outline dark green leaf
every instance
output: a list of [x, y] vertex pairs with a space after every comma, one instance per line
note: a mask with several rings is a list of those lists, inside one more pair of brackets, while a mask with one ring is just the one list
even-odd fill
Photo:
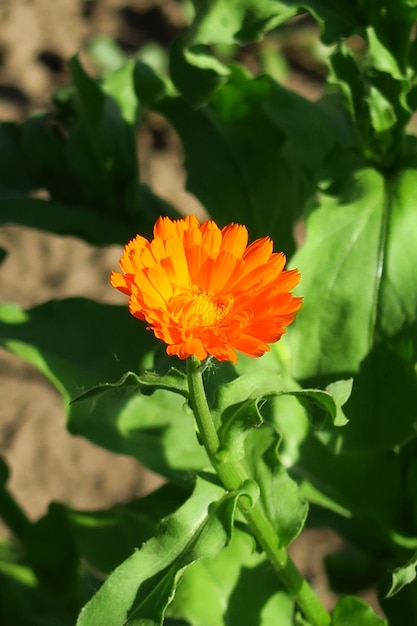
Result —
[[[337, 452], [338, 444], [336, 437], [333, 446], [329, 445], [328, 436], [323, 443], [318, 439], [318, 435], [310, 433], [298, 448], [298, 460], [290, 470], [302, 487], [302, 491], [309, 501], [337, 513], [340, 517], [333, 522], [334, 526], [350, 540], [365, 548], [369, 552], [379, 553], [381, 546], [401, 544], [401, 527], [399, 521], [402, 513], [403, 495], [401, 462], [397, 453], [389, 451], [385, 452], [358, 451], [341, 454]], [[332, 451], [330, 447], [336, 447], [336, 452]], [[343, 522], [349, 518], [349, 524]], [[342, 433], [344, 429], [337, 430]]]
[[28, 560], [44, 587], [70, 606], [74, 601], [77, 591], [77, 579], [79, 563], [78, 555], [65, 508], [61, 505], [53, 503], [49, 507], [47, 514], [30, 526], [25, 538], [25, 548]]
[[[406, 332], [403, 337], [376, 345], [369, 355], [362, 362], [359, 374], [355, 379], [352, 394], [344, 409], [349, 421], [340, 436], [339, 445], [345, 451], [357, 449], [386, 450], [403, 445], [408, 441], [415, 438], [417, 418], [415, 411], [417, 400], [417, 382], [415, 374], [413, 349], [409, 350], [412, 340]], [[393, 415], [400, 415], [402, 419], [393, 419]]]
[[165, 484], [160, 488], [146, 496], [125, 504], [119, 504], [107, 510], [99, 511], [86, 511], [68, 510], [68, 517], [80, 556], [86, 561], [93, 570], [107, 576], [138, 548], [155, 534], [161, 520], [172, 513], [183, 504], [190, 492], [183, 487], [178, 487], [171, 484]]
[[148, 65], [141, 61], [137, 61], [134, 68], [134, 85], [137, 96], [142, 106], [148, 106], [152, 105], [166, 93], [166, 85], [161, 77]]
[[283, 249], [289, 256], [294, 248], [293, 225], [308, 199], [315, 191], [316, 182], [331, 152], [345, 141], [341, 136], [339, 123], [331, 112], [283, 89], [266, 76], [251, 80], [241, 68], [233, 67], [227, 83], [218, 90], [208, 106], [196, 111], [179, 98], [165, 98], [154, 105], [158, 111], [165, 115], [178, 131], [185, 149], [185, 165], [188, 173], [187, 188], [198, 197], [213, 218], [222, 224], [234, 221], [246, 224], [252, 238], [269, 235], [273, 238], [278, 249]]
[[70, 235], [75, 236], [97, 245], [107, 245], [115, 243], [123, 244], [130, 240], [134, 234], [133, 225], [126, 221], [122, 221], [119, 217], [102, 215], [86, 207], [66, 204], [60, 202], [43, 200], [22, 195], [8, 193], [1, 196], [0, 192], [1, 206], [0, 224], [17, 224], [61, 235]]
[[27, 192], [33, 189], [36, 184], [34, 175], [25, 160], [25, 155], [22, 143], [22, 136], [20, 127], [17, 123], [7, 122], [0, 122], [0, 188], [11, 189], [17, 189], [22, 192]]

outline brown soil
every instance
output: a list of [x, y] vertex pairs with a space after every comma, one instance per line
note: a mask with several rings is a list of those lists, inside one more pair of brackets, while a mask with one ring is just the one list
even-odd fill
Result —
[[[126, 500], [154, 487], [159, 479], [141, 467], [131, 458], [113, 455], [80, 438], [70, 436], [65, 429], [65, 408], [57, 391], [32, 367], [3, 351], [0, 356], [0, 452], [11, 466], [10, 488], [32, 518], [42, 516], [51, 500], [64, 502], [80, 508], [98, 508]], [[167, 44], [184, 25], [184, 18], [175, 0], [54, 0], [0, 0], [0, 120], [21, 120], [34, 111], [48, 108], [53, 91], [68, 82], [67, 59], [84, 48], [95, 34], [103, 34], [114, 37], [126, 52], [134, 52], [147, 42], [158, 36], [160, 43]], [[0, 271], [0, 297], [2, 302], [11, 301], [29, 307], [52, 298], [85, 296], [108, 302], [121, 302], [119, 295], [108, 284], [109, 269], [115, 268], [121, 251], [118, 247], [97, 250], [76, 239], [59, 237], [15, 226], [0, 228], [0, 246], [9, 251]], [[167, 147], [155, 149], [150, 132], [143, 131], [140, 143], [141, 176], [158, 194], [167, 199], [183, 212], [202, 212], [202, 208], [184, 189], [185, 180], [178, 141], [169, 129]], [[308, 531], [292, 548], [294, 557], [330, 608], [336, 597], [327, 589], [321, 561], [322, 555], [340, 545], [340, 540], [329, 532]], [[292, 73], [290, 77], [291, 87], [307, 96], [317, 95], [317, 85]], [[152, 124], [161, 124], [156, 118]]]

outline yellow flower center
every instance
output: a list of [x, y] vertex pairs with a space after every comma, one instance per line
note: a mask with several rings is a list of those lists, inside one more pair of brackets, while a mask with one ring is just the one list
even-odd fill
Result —
[[188, 288], [186, 292], [173, 296], [168, 303], [168, 308], [182, 327], [194, 332], [205, 328], [218, 326], [230, 310], [233, 300], [232, 295], [214, 296], [210, 296], [204, 292], [199, 292]]

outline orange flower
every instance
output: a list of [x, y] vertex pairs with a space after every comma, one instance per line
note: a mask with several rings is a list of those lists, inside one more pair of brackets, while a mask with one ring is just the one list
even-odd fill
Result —
[[132, 315], [146, 322], [155, 335], [167, 344], [167, 353], [184, 359], [193, 355], [203, 361], [209, 354], [221, 361], [237, 361], [236, 350], [253, 357], [258, 357], [270, 349], [267, 344], [279, 340], [301, 305], [301, 298], [293, 297], [290, 292], [299, 282], [300, 276], [298, 270], [284, 271], [286, 259], [283, 253], [272, 253], [273, 243], [268, 237], [257, 240], [247, 247], [248, 235], [246, 227], [238, 224], [230, 224], [221, 230], [211, 219], [201, 224], [194, 215], [175, 220], [165, 217], [159, 218], [154, 227], [154, 239], [150, 241], [138, 235], [126, 245], [119, 264], [123, 273], [111, 272], [111, 284], [129, 297], [129, 309]]

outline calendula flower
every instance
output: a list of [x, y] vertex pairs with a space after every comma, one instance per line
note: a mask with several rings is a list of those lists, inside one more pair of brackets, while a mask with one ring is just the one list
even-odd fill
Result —
[[132, 315], [146, 322], [157, 337], [167, 344], [167, 353], [185, 359], [193, 355], [203, 361], [209, 354], [221, 361], [237, 361], [236, 350], [256, 358], [269, 350], [268, 344], [279, 340], [301, 305], [301, 298], [295, 297], [289, 292], [299, 283], [300, 276], [297, 270], [284, 271], [286, 259], [283, 253], [274, 253], [272, 240], [268, 237], [258, 239], [248, 246], [248, 232], [245, 226], [233, 223], [221, 229], [211, 219], [200, 224], [196, 216], [192, 215], [176, 220], [165, 217], [159, 218], [154, 227], [154, 237], [150, 242], [139, 234], [126, 245], [120, 263], [121, 272], [111, 272], [111, 284], [129, 297], [129, 309]]

